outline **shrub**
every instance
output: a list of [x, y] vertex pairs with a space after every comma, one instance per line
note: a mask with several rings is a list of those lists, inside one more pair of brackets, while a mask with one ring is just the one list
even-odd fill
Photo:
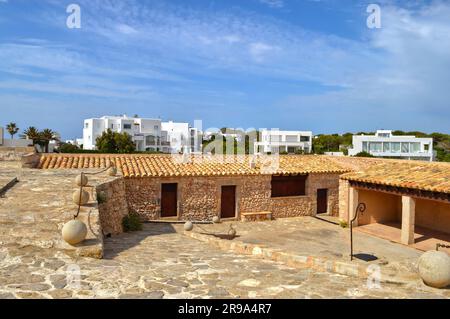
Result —
[[142, 230], [142, 223], [140, 220], [139, 215], [135, 212], [133, 211], [123, 218], [122, 223], [123, 228], [124, 232], [129, 232]]
[[355, 155], [357, 157], [374, 157], [374, 156], [367, 152], [363, 151], [364, 152], [361, 152]]
[[104, 192], [101, 192], [97, 193], [97, 200], [98, 204], [102, 204], [106, 202], [107, 201], [107, 197], [105, 193]]
[[348, 222], [344, 220], [339, 220], [339, 224], [342, 228], [346, 228], [349, 227]]

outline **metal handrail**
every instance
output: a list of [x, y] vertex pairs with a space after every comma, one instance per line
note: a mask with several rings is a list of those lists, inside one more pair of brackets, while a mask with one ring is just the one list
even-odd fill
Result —
[[350, 222], [350, 245], [350, 252], [351, 261], [353, 261], [353, 222], [358, 218], [358, 214], [360, 213], [363, 214], [366, 209], [366, 204], [364, 203], [359, 203], [357, 207], [355, 212], [355, 216], [353, 218]]

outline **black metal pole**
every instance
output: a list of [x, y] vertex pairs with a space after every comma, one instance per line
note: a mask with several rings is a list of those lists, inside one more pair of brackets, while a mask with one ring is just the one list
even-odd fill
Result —
[[350, 248], [350, 253], [351, 261], [353, 261], [353, 222], [357, 219], [358, 215], [358, 213], [362, 213], [366, 210], [366, 206], [365, 203], [359, 203], [356, 209], [355, 214], [351, 220], [350, 223], [350, 239], [351, 243]]

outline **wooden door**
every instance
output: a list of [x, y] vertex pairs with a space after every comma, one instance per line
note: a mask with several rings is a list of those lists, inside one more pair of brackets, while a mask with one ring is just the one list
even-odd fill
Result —
[[177, 215], [177, 185], [176, 183], [174, 184], [162, 184], [161, 205], [161, 217], [176, 217]]
[[328, 209], [328, 189], [318, 189], [317, 192], [317, 214], [320, 214], [327, 213]]
[[222, 186], [221, 199], [221, 218], [232, 218], [236, 217], [236, 186]]

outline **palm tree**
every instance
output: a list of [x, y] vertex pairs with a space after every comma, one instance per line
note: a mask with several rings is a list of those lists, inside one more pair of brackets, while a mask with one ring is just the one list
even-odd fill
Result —
[[58, 134], [50, 129], [45, 129], [39, 133], [40, 140], [41, 140], [45, 147], [45, 153], [48, 153], [49, 149], [49, 145], [50, 141], [56, 140], [58, 139], [57, 135]]
[[39, 142], [40, 136], [38, 129], [32, 126], [28, 128], [23, 132], [22, 138], [30, 139], [33, 140], [33, 145], [37, 144]]
[[16, 124], [17, 123], [10, 122], [12, 123], [7, 124], [6, 128], [10, 135], [11, 135], [11, 139], [14, 139], [14, 135], [18, 133], [19, 129]]

